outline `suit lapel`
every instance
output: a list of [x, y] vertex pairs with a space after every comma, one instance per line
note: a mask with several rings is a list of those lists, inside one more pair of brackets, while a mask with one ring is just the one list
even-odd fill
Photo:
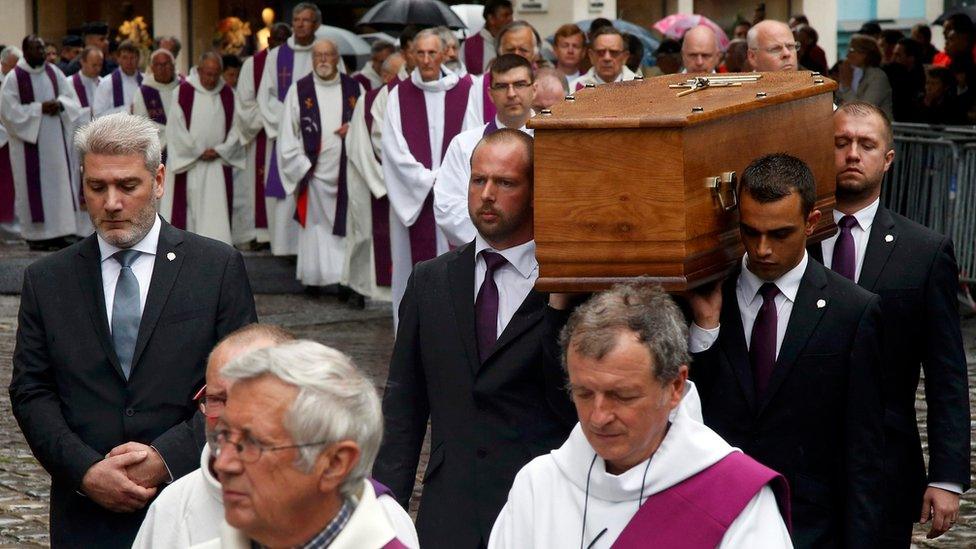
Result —
[[817, 242], [812, 244], [807, 247], [807, 251], [811, 258], [823, 265], [824, 263], [822, 242]]
[[485, 365], [504, 347], [528, 330], [542, 319], [548, 295], [537, 291], [531, 290], [515, 313], [494, 345], [485, 361]]
[[729, 305], [722, 308], [721, 317], [721, 325], [725, 328], [721, 330], [719, 340], [722, 351], [731, 365], [740, 387], [752, 411], [756, 412], [756, 404], [755, 385], [740, 312], [736, 295], [736, 282], [738, 277], [737, 273], [728, 277], [723, 290], [723, 301]]
[[86, 302], [94, 329], [109, 361], [119, 376], [124, 380], [124, 375], [117, 357], [111, 338], [106, 312], [101, 269], [101, 257], [96, 236], [92, 235], [85, 240], [75, 258], [75, 266], [77, 274], [77, 279]]
[[181, 247], [183, 240], [182, 233], [164, 221], [161, 227], [147, 299], [140, 323], [139, 331], [133, 356], [132, 367], [133, 373], [138, 364], [141, 356], [151, 336], [181, 268], [184, 257]]
[[797, 293], [788, 324], [772, 376], [760, 403], [759, 412], [762, 412], [789, 374], [794, 363], [818, 325], [828, 304], [827, 300], [825, 267], [814, 261], [809, 261]]
[[480, 365], [477, 344], [475, 337], [474, 285], [474, 274], [475, 262], [474, 251], [475, 247], [473, 243], [469, 243], [450, 260], [447, 267], [451, 301], [454, 312], [458, 330], [466, 351], [472, 375], [476, 373]]
[[879, 206], [873, 222], [866, 249], [858, 284], [862, 287], [872, 291], [882, 271], [885, 266], [898, 238], [895, 228], [893, 219], [886, 208]]

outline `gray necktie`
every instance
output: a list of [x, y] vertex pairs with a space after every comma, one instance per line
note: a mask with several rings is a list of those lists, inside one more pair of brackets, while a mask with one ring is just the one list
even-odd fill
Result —
[[130, 376], [132, 361], [141, 319], [140, 302], [140, 290], [138, 280], [130, 267], [142, 252], [130, 249], [117, 252], [112, 257], [122, 265], [117, 281], [114, 297], [111, 326], [113, 343], [126, 380]]

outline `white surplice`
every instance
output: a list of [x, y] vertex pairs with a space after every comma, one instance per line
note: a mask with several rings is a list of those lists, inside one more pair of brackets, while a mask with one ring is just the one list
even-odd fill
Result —
[[469, 97], [465, 112], [463, 126], [465, 130], [483, 126], [491, 121], [484, 116], [484, 79], [489, 73], [480, 75], [472, 76], [472, 85], [469, 91]]
[[361, 75], [369, 81], [372, 89], [377, 88], [385, 84], [384, 83], [381, 76], [377, 73], [373, 67], [372, 62], [367, 62], [363, 68], [363, 69], [353, 74], [353, 76], [357, 75]]
[[[588, 84], [600, 85], [606, 83], [600, 76], [596, 74], [595, 67], [591, 67], [586, 73], [570, 82], [569, 88], [571, 94], [575, 91], [578, 85], [584, 86]], [[636, 73], [632, 71], [624, 64], [621, 72], [613, 82], [630, 81], [636, 77]]]
[[[16, 65], [30, 74], [35, 101], [25, 105], [21, 103], [16, 72], [12, 70], [4, 80], [0, 93], [0, 116], [8, 134], [10, 158], [15, 185], [15, 210], [20, 223], [22, 237], [27, 240], [42, 240], [74, 235], [77, 230], [78, 195], [73, 189], [68, 156], [74, 122], [79, 118], [81, 108], [72, 85], [56, 66], [52, 66], [58, 83], [56, 91], [44, 67], [32, 68], [22, 57]], [[27, 182], [24, 143], [38, 144], [41, 196], [45, 221], [37, 223], [32, 222], [27, 191]], [[59, 115], [42, 115], [41, 103], [55, 99], [59, 100], [63, 109]]]
[[[189, 130], [178, 100], [179, 89], [173, 90], [172, 108], [167, 114], [167, 132], [168, 169], [175, 174], [187, 173], [186, 195], [187, 199], [186, 230], [231, 244], [230, 220], [223, 168], [225, 165], [243, 171], [246, 157], [233, 124], [229, 132], [225, 132], [225, 116], [219, 91], [226, 85], [221, 79], [212, 91], [201, 86], [198, 75], [194, 72], [185, 80], [194, 87], [195, 93]], [[160, 211], [165, 218], [170, 219], [173, 207], [173, 186], [165, 189]], [[213, 148], [219, 155], [217, 159], [210, 161], [200, 160], [200, 156], [207, 148]]]
[[[179, 85], [179, 80], [175, 75], [171, 83], [159, 83], [150, 73], [144, 77], [143, 85], [159, 90], [160, 100], [168, 120], [172, 112], [171, 106], [174, 105], [175, 90]], [[149, 118], [144, 96], [140, 87], [136, 89], [130, 110], [133, 114]], [[169, 194], [174, 188], [175, 173], [167, 164], [164, 182], [164, 191]], [[166, 151], [167, 142], [165, 125], [153, 122], [157, 128], [161, 145]]]
[[[680, 405], [670, 414], [671, 425], [660, 446], [650, 458], [619, 475], [607, 473], [605, 461], [597, 456], [578, 423], [564, 444], [558, 449], [534, 459], [517, 474], [508, 499], [493, 527], [488, 545], [488, 549], [502, 549], [532, 547], [537, 549], [579, 547], [582, 535], [583, 546], [604, 549], [611, 547], [639, 508], [641, 496], [650, 497], [706, 469], [732, 452], [739, 452], [701, 422], [701, 403], [693, 383], [689, 382]], [[720, 548], [748, 548], [779, 549], [792, 548], [792, 543], [771, 488], [767, 485], [754, 496], [730, 526], [719, 544]], [[583, 528], [583, 508], [586, 508], [585, 532]]]
[[[90, 78], [79, 72], [67, 78], [74, 89], [72, 79], [78, 78], [84, 87], [89, 103], [89, 107], [79, 107], [78, 117], [74, 121], [73, 127], [70, 134], [73, 136], [78, 129], [93, 119], [91, 103], [95, 95], [95, 91], [101, 79], [98, 75]], [[81, 177], [80, 154], [76, 147], [69, 141], [69, 154], [72, 167], [71, 171], [73, 192], [80, 197], [81, 189]], [[76, 213], [76, 219], [77, 227], [76, 234], [83, 237], [91, 234], [94, 230], [91, 220], [86, 208], [81, 206]]]
[[[308, 195], [306, 225], [300, 230], [296, 269], [296, 278], [307, 286], [326, 286], [340, 282], [345, 254], [345, 238], [333, 234], [336, 211], [342, 140], [335, 132], [342, 126], [343, 101], [341, 81], [337, 73], [330, 81], [313, 76], [320, 118], [319, 125], [321, 137], [316, 165], [307, 187]], [[283, 119], [279, 129], [277, 154], [280, 172], [286, 192], [291, 196], [312, 165], [305, 152], [301, 129], [302, 110], [296, 84], [289, 89], [284, 102]]]
[[139, 86], [138, 77], [138, 72], [130, 76], [123, 71], [119, 70], [121, 77], [123, 96], [123, 104], [118, 107], [114, 105], [113, 84], [113, 79], [111, 74], [102, 78], [96, 90], [92, 103], [93, 113], [96, 118], [117, 112], [128, 111]]
[[259, 109], [255, 87], [254, 60], [253, 55], [243, 62], [236, 90], [235, 116], [241, 143], [245, 148], [247, 157], [245, 170], [241, 174], [240, 185], [235, 185], [233, 220], [234, 237], [242, 242], [253, 240], [260, 242], [269, 242], [269, 231], [267, 227], [255, 228], [255, 205], [257, 200], [265, 201], [265, 210], [269, 220], [274, 206], [265, 196], [257, 196], [255, 183], [259, 162], [263, 171], [270, 158], [271, 147], [269, 143], [266, 147], [264, 158], [257, 159], [257, 136], [264, 128], [264, 121]]

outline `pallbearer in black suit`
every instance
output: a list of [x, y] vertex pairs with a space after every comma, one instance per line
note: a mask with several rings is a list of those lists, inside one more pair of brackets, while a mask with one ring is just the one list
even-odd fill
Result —
[[743, 173], [739, 191], [740, 233], [746, 252], [741, 270], [710, 292], [691, 296], [694, 319], [689, 338], [693, 359], [690, 375], [700, 390], [704, 422], [733, 445], [765, 465], [782, 473], [790, 483], [794, 542], [798, 548], [865, 548], [879, 546], [882, 519], [883, 413], [880, 384], [880, 299], [807, 257], [806, 241], [822, 215], [815, 208], [815, 184], [811, 170], [799, 159], [779, 153], [755, 160]]
[[[885, 547], [908, 547], [914, 521], [932, 522], [928, 537], [934, 539], [952, 527], [958, 517], [959, 495], [970, 486], [970, 421], [967, 369], [957, 308], [958, 271], [951, 240], [886, 209], [879, 200], [883, 176], [894, 160], [891, 124], [882, 111], [869, 103], [847, 103], [835, 112], [836, 201], [835, 220], [840, 228], [838, 235], [810, 247], [810, 256], [881, 297], [884, 329], [883, 393], [885, 406]], [[925, 372], [929, 458], [927, 475], [915, 412], [915, 395], [922, 366]]]
[[192, 397], [203, 386], [206, 358], [218, 339], [257, 318], [241, 254], [226, 245], [173, 228], [156, 214], [165, 176], [157, 130], [150, 120], [120, 112], [96, 120], [79, 130], [75, 141], [81, 153], [84, 196], [96, 234], [28, 266], [24, 278], [10, 392], [13, 412], [33, 453], [52, 477], [50, 515], [51, 544], [56, 547], [130, 547], [143, 518], [146, 504], [165, 483], [198, 468], [204, 430]]
[[472, 549], [486, 545], [493, 523], [504, 504], [516, 474], [529, 460], [560, 446], [576, 421], [558, 362], [545, 362], [542, 350], [546, 296], [532, 289], [538, 273], [533, 236], [532, 181], [532, 139], [518, 130], [502, 129], [482, 139], [473, 152], [467, 207], [478, 233], [474, 241], [415, 267], [399, 310], [400, 319], [383, 406], [385, 425], [384, 441], [373, 469], [374, 478], [391, 488], [405, 509], [413, 491], [419, 456], [429, 417], [431, 426], [431, 449], [417, 521], [421, 547]]

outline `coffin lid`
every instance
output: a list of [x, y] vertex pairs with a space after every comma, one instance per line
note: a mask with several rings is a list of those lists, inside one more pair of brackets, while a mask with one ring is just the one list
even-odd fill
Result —
[[[709, 87], [681, 97], [675, 95], [683, 89], [668, 88], [669, 84], [680, 84], [694, 77], [687, 74], [675, 74], [634, 81], [613, 83], [579, 90], [572, 95], [574, 99], [561, 101], [550, 107], [551, 114], [537, 114], [528, 123], [528, 128], [539, 129], [655, 128], [666, 127], [685, 127], [826, 93], [831, 93], [838, 87], [834, 81], [810, 71], [791, 71], [787, 72], [748, 73], [761, 76], [757, 82], [745, 82], [741, 87]], [[701, 107], [703, 112], [693, 112], [693, 107]], [[727, 74], [704, 75], [719, 78]], [[759, 92], [765, 93], [764, 97], [756, 97]]]

